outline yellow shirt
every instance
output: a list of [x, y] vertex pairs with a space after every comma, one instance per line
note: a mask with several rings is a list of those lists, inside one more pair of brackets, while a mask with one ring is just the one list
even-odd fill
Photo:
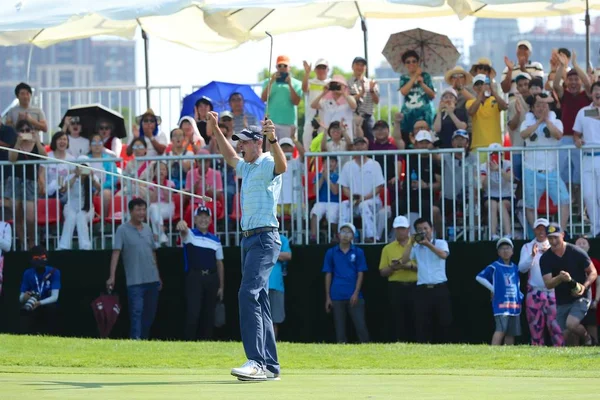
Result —
[[[405, 246], [400, 245], [396, 240], [393, 242], [388, 244], [383, 248], [379, 268], [381, 270], [391, 265], [392, 264], [392, 260], [401, 259], [405, 250]], [[417, 271], [412, 271], [402, 269], [394, 272], [387, 279], [392, 282], [417, 282]]]
[[[493, 143], [502, 143], [501, 120], [501, 113], [496, 100], [493, 96], [486, 99], [486, 101], [481, 105], [476, 113], [472, 117], [472, 133], [471, 148], [474, 149], [482, 147], [487, 147]], [[475, 101], [475, 99], [471, 99], [466, 102], [466, 109], [468, 110]]]

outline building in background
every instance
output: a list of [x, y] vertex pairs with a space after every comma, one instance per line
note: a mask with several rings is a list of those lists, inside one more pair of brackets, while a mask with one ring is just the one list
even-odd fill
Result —
[[[583, 67], [586, 62], [585, 34], [579, 34], [575, 32], [573, 19], [569, 17], [562, 18], [561, 25], [558, 29], [549, 30], [545, 20], [541, 19], [537, 21], [535, 26], [531, 31], [512, 36], [506, 44], [505, 51], [507, 55], [514, 57], [516, 45], [519, 40], [527, 40], [531, 42], [533, 48], [532, 59], [541, 62], [544, 67], [546, 75], [550, 70], [550, 58], [553, 49], [557, 49], [562, 47], [576, 51], [579, 65]], [[598, 50], [600, 47], [600, 39], [598, 35], [600, 32], [600, 17], [596, 17], [592, 22], [590, 29], [590, 46], [591, 50], [590, 59], [592, 65], [597, 67], [600, 61]]]
[[97, 91], [82, 91], [81, 88], [104, 87], [130, 87], [136, 85], [135, 73], [136, 69], [135, 42], [122, 40], [103, 40], [83, 39], [56, 44], [45, 49], [33, 47], [31, 67], [27, 80], [27, 65], [31, 48], [27, 45], [0, 47], [0, 111], [2, 111], [15, 99], [14, 88], [19, 82], [26, 81], [35, 89], [80, 88], [77, 92], [69, 91], [36, 92], [34, 102], [43, 107], [48, 119], [50, 129], [55, 129], [68, 106], [74, 104], [83, 104], [99, 102], [116, 109], [120, 107], [133, 108], [136, 103], [136, 91], [123, 92], [111, 91], [110, 94]]
[[481, 57], [485, 57], [490, 59], [494, 68], [495, 68], [499, 75], [505, 66], [504, 57], [507, 55], [514, 58], [515, 52], [514, 46], [508, 54], [506, 51], [508, 42], [514, 37], [518, 37], [520, 33], [517, 20], [515, 19], [486, 19], [478, 18], [475, 22], [473, 32], [473, 43], [470, 48], [468, 64], [473, 64]]

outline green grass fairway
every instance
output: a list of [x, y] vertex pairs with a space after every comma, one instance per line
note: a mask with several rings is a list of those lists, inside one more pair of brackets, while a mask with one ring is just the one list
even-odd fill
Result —
[[279, 350], [282, 367], [282, 381], [276, 382], [242, 383], [229, 375], [230, 368], [245, 362], [241, 343], [134, 342], [130, 341], [50, 338], [0, 335], [0, 400], [32, 398], [39, 399], [83, 400], [142, 399], [310, 399], [553, 399], [597, 399], [600, 367], [600, 348], [568, 348], [498, 347], [463, 345], [438, 346], [395, 344], [345, 345], [280, 343]]

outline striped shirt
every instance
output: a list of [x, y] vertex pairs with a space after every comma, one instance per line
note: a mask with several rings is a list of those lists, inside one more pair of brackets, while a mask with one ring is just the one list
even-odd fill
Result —
[[[533, 62], [529, 61], [525, 66], [527, 73], [533, 78], [537, 77], [544, 78], [544, 73], [542, 64], [539, 62]], [[512, 70], [512, 81], [511, 88], [509, 94], [513, 95], [517, 93], [516, 83], [515, 78], [519, 75], [520, 69], [518, 62], [516, 62]], [[501, 81], [504, 81], [508, 71], [508, 67], [505, 67], [503, 71]]]
[[[246, 127], [244, 123], [244, 115], [246, 118], [248, 126], [258, 125], [257, 124], [257, 119], [254, 115], [245, 113], [243, 113], [239, 115], [234, 115], [233, 120], [234, 133], [239, 133]], [[233, 146], [234, 148], [237, 146]]]
[[184, 253], [184, 271], [186, 272], [190, 269], [206, 270], [213, 271], [216, 269], [216, 262], [223, 259], [223, 249], [219, 238], [213, 234], [209, 232], [205, 234], [196, 229], [188, 229], [188, 233], [182, 241]]
[[[365, 93], [362, 99], [358, 104], [357, 112], [361, 115], [365, 114], [370, 115], [374, 115], [374, 103], [369, 89], [371, 80], [369, 78], [363, 77], [362, 80], [353, 76], [346, 81], [350, 90], [350, 94], [353, 96], [360, 92], [361, 82], [364, 83], [364, 87]], [[378, 91], [378, 87], [376, 84], [374, 91]]]
[[236, 169], [237, 176], [241, 177], [242, 181], [241, 192], [241, 208], [242, 212], [241, 225], [242, 231], [250, 230], [262, 227], [279, 227], [279, 223], [276, 217], [277, 213], [277, 205], [281, 193], [282, 179], [281, 175], [275, 175], [275, 163], [273, 157], [268, 154], [263, 154], [258, 159], [251, 163], [246, 162], [240, 159], [237, 164]]

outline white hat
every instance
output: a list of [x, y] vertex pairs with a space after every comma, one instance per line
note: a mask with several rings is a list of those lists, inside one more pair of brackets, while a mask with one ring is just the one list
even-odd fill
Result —
[[510, 245], [512, 249], [514, 246], [512, 240], [508, 238], [502, 238], [498, 240], [496, 244], [496, 248], [498, 249], [501, 245], [506, 244]]
[[329, 67], [329, 64], [327, 60], [323, 58], [321, 58], [317, 60], [315, 64], [315, 68], [321, 65], [328, 67]]
[[514, 80], [516, 81], [520, 80], [521, 77], [527, 79], [527, 80], [531, 80], [532, 78], [530, 74], [526, 72], [522, 72], [522, 71], [518, 73]]
[[524, 46], [528, 48], [530, 52], [531, 50], [532, 52], [532, 47], [531, 43], [527, 40], [522, 40], [518, 42], [516, 47], [517, 49], [521, 46]]
[[497, 143], [493, 143], [488, 146], [489, 149], [502, 149], [503, 146], [501, 144]]
[[409, 228], [410, 224], [407, 218], [403, 216], [398, 216], [394, 219], [393, 224], [393, 228]]
[[279, 142], [280, 146], [287, 145], [294, 147], [295, 147], [294, 141], [290, 138], [286, 137], [279, 140]]
[[545, 218], [538, 218], [534, 223], [533, 227], [534, 229], [541, 225], [545, 227], [547, 227], [550, 225], [549, 221]]
[[420, 130], [415, 137], [415, 141], [417, 141], [417, 142], [426, 140], [432, 143], [433, 143], [433, 138], [430, 131], [425, 130]]
[[474, 77], [473, 82], [474, 85], [478, 82], [480, 81], [484, 83], [485, 83], [487, 79], [489, 79], [486, 75], [482, 74], [479, 74]]
[[338, 232], [341, 232], [342, 229], [346, 227], [351, 229], [351, 230], [353, 234], [356, 234], [356, 230], [355, 226], [351, 223], [343, 223], [345, 224], [341, 224], [338, 229]]
[[231, 111], [225, 110], [220, 113], [219, 118], [221, 119], [225, 117], [229, 117], [229, 118], [233, 119], [234, 117], [233, 113]]
[[447, 87], [447, 88], [443, 90], [442, 94], [442, 98], [446, 93], [448, 93], [452, 94], [455, 98], [458, 98], [458, 95], [455, 89], [451, 87]]

